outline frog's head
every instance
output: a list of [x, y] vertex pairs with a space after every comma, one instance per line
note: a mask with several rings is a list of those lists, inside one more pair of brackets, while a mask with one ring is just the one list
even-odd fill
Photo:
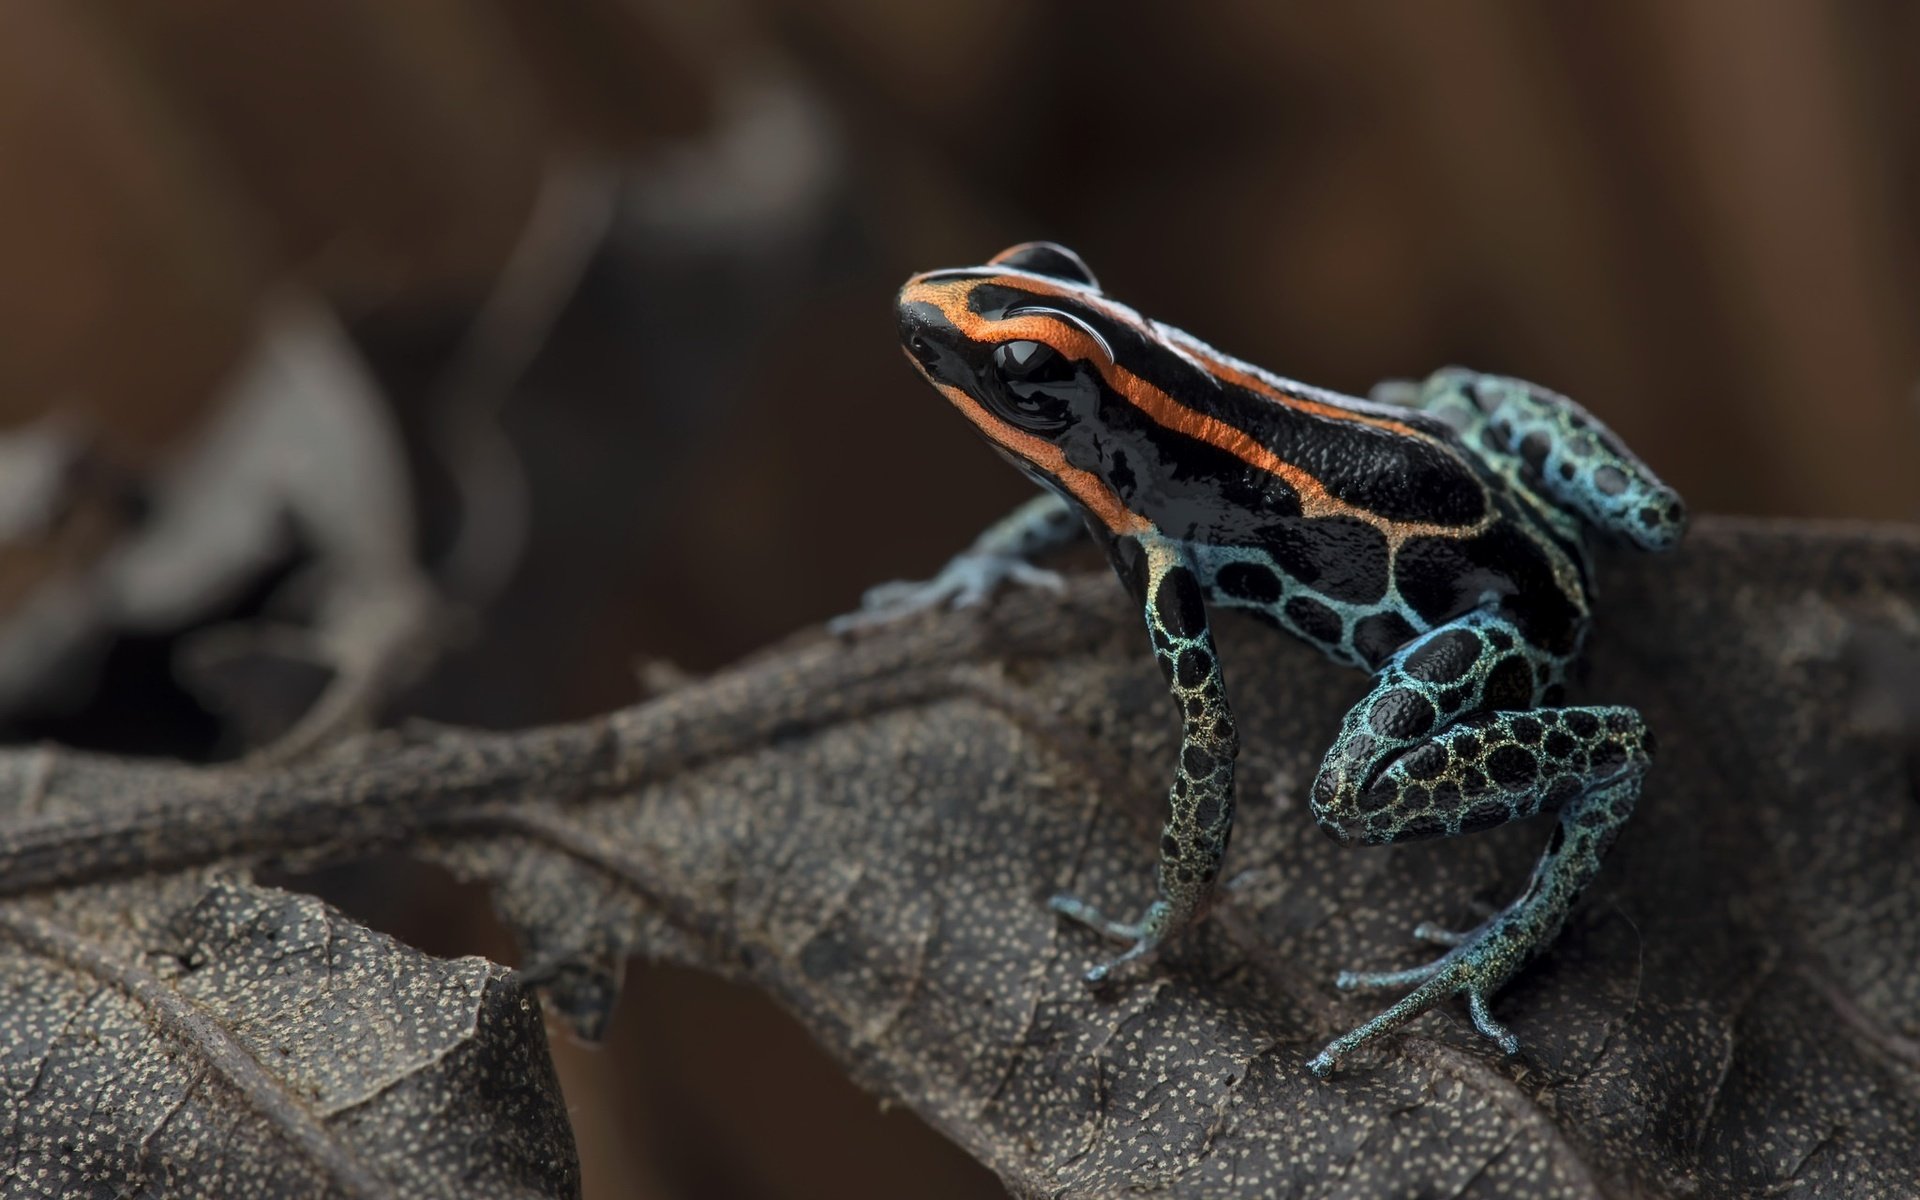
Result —
[[1030, 241], [1001, 252], [983, 266], [935, 271], [913, 276], [900, 291], [897, 308], [903, 349], [916, 368], [994, 445], [1030, 476], [1074, 500], [1116, 533], [1136, 532], [1144, 520], [1127, 510], [1103, 475], [1102, 382], [1116, 371], [1115, 342], [1131, 351], [1149, 326], [1135, 313], [1104, 298], [1088, 266], [1074, 252], [1053, 243]]

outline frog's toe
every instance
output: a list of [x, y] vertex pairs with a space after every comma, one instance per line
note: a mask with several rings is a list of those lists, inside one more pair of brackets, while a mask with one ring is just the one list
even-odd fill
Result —
[[1151, 955], [1158, 950], [1170, 932], [1172, 909], [1164, 900], [1154, 901], [1140, 922], [1131, 923], [1112, 920], [1095, 907], [1070, 894], [1058, 894], [1049, 899], [1050, 908], [1117, 941], [1132, 942], [1130, 948], [1114, 958], [1095, 966], [1085, 973], [1084, 980], [1090, 987], [1104, 984], [1126, 965]]
[[953, 590], [953, 607], [963, 608], [981, 606], [1004, 582], [1058, 592], [1065, 589], [1064, 579], [1057, 572], [1036, 566], [1019, 557], [969, 554], [956, 559], [942, 576], [950, 576], [949, 582]]
[[[1459, 955], [1448, 955], [1422, 966], [1403, 970], [1376, 972], [1341, 972], [1335, 986], [1342, 990], [1370, 990], [1412, 986], [1422, 983], [1452, 963]], [[1485, 926], [1465, 931], [1450, 930], [1432, 922], [1422, 922], [1413, 929], [1412, 936], [1417, 940], [1450, 949], [1465, 947], [1482, 939]], [[1480, 956], [1469, 953], [1465, 957], [1472, 958]]]
[[951, 582], [951, 607], [955, 609], [975, 608], [984, 605], [1004, 576], [984, 569], [974, 569], [955, 577]]
[[1019, 585], [1057, 593], [1065, 592], [1066, 587], [1065, 578], [1060, 573], [1050, 569], [1038, 567], [1024, 559], [1006, 559], [1007, 566], [1006, 577]]
[[933, 579], [922, 581], [895, 581], [878, 585], [864, 593], [860, 609], [830, 620], [826, 628], [834, 634], [893, 622], [937, 607], [967, 608], [982, 605], [1003, 582], [1058, 591], [1064, 589], [1064, 579], [1055, 572], [1034, 566], [1023, 559], [1005, 555], [968, 553], [957, 556]]
[[1414, 928], [1413, 937], [1418, 940], [1445, 947], [1455, 947], [1466, 941], [1471, 935], [1472, 931], [1457, 931], [1449, 930], [1430, 922], [1423, 922]]
[[898, 609], [911, 609], [937, 603], [942, 594], [935, 581], [896, 580], [872, 586], [862, 594], [861, 610], [865, 612], [881, 612]]
[[1519, 1040], [1509, 1029], [1492, 1018], [1490, 1013], [1486, 993], [1477, 989], [1469, 989], [1467, 993], [1470, 1015], [1477, 1031], [1500, 1046], [1504, 1054], [1511, 1056], [1518, 1054], [1520, 1049]]
[[1399, 1028], [1454, 995], [1465, 997], [1475, 1029], [1510, 1055], [1519, 1053], [1519, 1039], [1490, 1015], [1489, 999], [1506, 981], [1522, 957], [1522, 942], [1498, 924], [1455, 937], [1452, 949], [1432, 963], [1398, 972], [1342, 973], [1336, 984], [1342, 991], [1413, 986], [1411, 992], [1367, 1022], [1329, 1043], [1308, 1065], [1316, 1075], [1324, 1077], [1349, 1053]]
[[1128, 941], [1135, 940], [1140, 932], [1138, 925], [1116, 921], [1108, 918], [1096, 907], [1074, 895], [1062, 893], [1051, 897], [1047, 903], [1053, 911], [1094, 929], [1115, 940]]
[[1496, 1043], [1505, 1055], [1512, 1056], [1520, 1052], [1520, 1039], [1490, 1015], [1487, 991], [1474, 985], [1455, 986], [1447, 977], [1450, 972], [1435, 972], [1419, 989], [1366, 1023], [1333, 1040], [1306, 1065], [1316, 1077], [1326, 1078], [1348, 1054], [1384, 1036], [1435, 1006], [1451, 993], [1458, 991], [1465, 995], [1474, 1026], [1481, 1035]]
[[927, 610], [960, 603], [955, 598], [965, 592], [965, 581], [943, 574], [930, 581], [893, 581], [874, 586], [864, 593], [861, 605], [857, 610], [831, 619], [827, 624], [828, 631], [837, 634], [891, 623]]
[[867, 627], [888, 623], [941, 603], [949, 593], [939, 588], [938, 580], [930, 581], [892, 581], [869, 588], [863, 595], [860, 608], [828, 620], [826, 627], [830, 633], [839, 634]]
[[935, 586], [935, 581], [919, 581], [897, 580], [873, 586], [863, 593], [860, 607], [854, 612], [835, 619], [835, 624], [855, 624], [887, 619], [936, 605], [944, 598], [944, 592]]
[[1414, 986], [1424, 982], [1435, 974], [1440, 968], [1439, 962], [1425, 966], [1389, 972], [1341, 972], [1334, 986], [1343, 991], [1378, 990]]

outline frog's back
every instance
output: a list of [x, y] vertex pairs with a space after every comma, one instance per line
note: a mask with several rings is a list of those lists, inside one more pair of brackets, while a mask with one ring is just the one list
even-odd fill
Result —
[[[1498, 607], [1552, 654], [1572, 651], [1585, 628], [1584, 584], [1577, 557], [1512, 473], [1495, 471], [1442, 414], [1329, 393], [1261, 370], [1104, 296], [1077, 260], [1063, 268], [1053, 255], [1039, 273], [1021, 268], [1016, 261], [917, 275], [902, 291], [900, 311], [909, 350], [963, 402], [963, 411], [1036, 478], [1082, 508], [1096, 534], [1117, 544], [1149, 532], [1187, 547], [1212, 600], [1267, 616], [1340, 661], [1373, 670], [1410, 639], [1471, 609]], [[1014, 345], [1058, 378], [1021, 378], [1030, 407], [1008, 392], [995, 356]]]
[[1197, 489], [1168, 488], [1160, 507], [1202, 512], [1201, 496], [1224, 502], [1208, 520], [1185, 521], [1188, 538], [1216, 602], [1256, 611], [1344, 662], [1371, 670], [1415, 636], [1475, 608], [1498, 607], [1550, 653], [1573, 653], [1586, 629], [1586, 578], [1580, 550], [1512, 477], [1491, 468], [1449, 423], [1423, 412], [1344, 397], [1272, 377], [1186, 338], [1181, 348], [1205, 365], [1219, 386], [1206, 407], [1217, 425], [1181, 431], [1204, 446], [1190, 449]]

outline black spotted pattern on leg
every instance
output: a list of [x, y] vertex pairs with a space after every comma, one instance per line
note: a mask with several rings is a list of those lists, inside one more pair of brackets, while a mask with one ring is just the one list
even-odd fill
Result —
[[[1525, 735], [1537, 743], [1545, 735], [1536, 716], [1512, 725], [1502, 719], [1507, 710], [1527, 710], [1561, 682], [1565, 662], [1527, 643], [1509, 619], [1497, 613], [1475, 612], [1417, 638], [1392, 656], [1377, 675], [1374, 689], [1349, 711], [1312, 787], [1310, 802], [1317, 823], [1339, 842], [1375, 843], [1457, 834], [1493, 824], [1494, 803], [1505, 804], [1504, 821], [1537, 809], [1535, 797], [1551, 792], [1558, 772], [1543, 773]], [[1534, 771], [1522, 778], [1523, 748], [1534, 760]]]
[[1488, 1002], [1533, 957], [1557, 937], [1574, 903], [1597, 873], [1604, 858], [1637, 804], [1643, 771], [1630, 769], [1568, 800], [1522, 895], [1473, 931], [1447, 938], [1453, 944], [1442, 957], [1422, 967], [1392, 971], [1342, 974], [1337, 984], [1344, 990], [1394, 989], [1411, 986], [1415, 989], [1365, 1023], [1333, 1040], [1308, 1065], [1317, 1076], [1327, 1076], [1348, 1053], [1388, 1034], [1454, 994], [1465, 997], [1476, 1029], [1510, 1055], [1521, 1049], [1517, 1037], [1492, 1019]]
[[1598, 529], [1649, 550], [1666, 550], [1679, 542], [1687, 525], [1686, 507], [1676, 491], [1657, 478], [1615, 434], [1572, 399], [1523, 380], [1449, 368], [1434, 374], [1422, 385], [1421, 406], [1452, 425], [1467, 448], [1503, 476]]
[[1238, 747], [1237, 733], [1207, 620], [1202, 590], [1192, 567], [1172, 544], [1157, 541], [1144, 544], [1144, 612], [1155, 655], [1182, 723], [1182, 738], [1159, 847], [1158, 881], [1160, 896], [1137, 923], [1111, 922], [1083, 902], [1071, 896], [1054, 897], [1053, 908], [1115, 936], [1135, 940], [1128, 952], [1088, 973], [1090, 983], [1105, 979], [1118, 965], [1147, 954], [1192, 922], [1205, 909], [1231, 833], [1234, 810], [1234, 765]]
[[1621, 707], [1583, 707], [1488, 712], [1467, 717], [1382, 768], [1364, 792], [1365, 803], [1381, 805], [1355, 840], [1375, 844], [1472, 833], [1560, 808], [1593, 787], [1628, 773], [1644, 772], [1650, 760], [1645, 731], [1635, 710]]
[[[1397, 1027], [1454, 993], [1467, 997], [1477, 1028], [1512, 1053], [1518, 1041], [1489, 1015], [1488, 1002], [1528, 958], [1550, 943], [1631, 812], [1653, 752], [1653, 739], [1636, 709], [1619, 706], [1530, 708], [1560, 686], [1565, 663], [1541, 657], [1497, 614], [1475, 614], [1411, 642], [1382, 669], [1372, 692], [1350, 712], [1313, 788], [1312, 810], [1324, 829], [1343, 842], [1384, 843], [1471, 833], [1548, 810], [1561, 817], [1523, 894], [1476, 929], [1453, 937], [1446, 955], [1422, 968], [1342, 975], [1341, 988], [1415, 988], [1403, 1000], [1332, 1044], [1310, 1065], [1324, 1075], [1349, 1051]], [[1459, 714], [1448, 713], [1448, 694], [1457, 693]]]

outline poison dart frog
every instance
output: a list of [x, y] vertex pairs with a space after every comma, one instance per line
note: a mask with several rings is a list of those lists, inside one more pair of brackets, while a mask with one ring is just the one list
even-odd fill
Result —
[[1348, 1054], [1458, 993], [1479, 1032], [1513, 1055], [1519, 1042], [1488, 1010], [1492, 996], [1553, 939], [1635, 806], [1655, 739], [1633, 707], [1565, 705], [1562, 684], [1589, 631], [1592, 591], [1589, 542], [1611, 538], [1654, 552], [1675, 546], [1687, 524], [1684, 504], [1603, 425], [1571, 400], [1526, 381], [1454, 368], [1355, 399], [1269, 374], [1109, 299], [1083, 261], [1061, 245], [1035, 241], [1011, 247], [982, 266], [917, 274], [898, 293], [899, 333], [911, 364], [1044, 493], [986, 531], [931, 582], [877, 587], [842, 627], [883, 621], [943, 603], [976, 604], [1003, 580], [1056, 587], [1059, 579], [1027, 560], [1087, 529], [1106, 552], [1143, 618], [1183, 728], [1159, 849], [1158, 896], [1136, 921], [1113, 920], [1073, 894], [1053, 897], [1054, 910], [1128, 946], [1085, 974], [1090, 985], [1156, 950], [1205, 911], [1232, 833], [1237, 730], [1207, 614], [1212, 607], [1242, 609], [1373, 677], [1370, 691], [1348, 711], [1308, 793], [1315, 822], [1339, 844], [1381, 844], [1466, 834], [1549, 811], [1559, 819], [1522, 895], [1472, 930], [1456, 933], [1421, 924], [1414, 937], [1446, 948], [1437, 960], [1408, 970], [1342, 973], [1339, 989], [1410, 989], [1399, 1001], [1328, 1045], [1308, 1066], [1324, 1077]]

